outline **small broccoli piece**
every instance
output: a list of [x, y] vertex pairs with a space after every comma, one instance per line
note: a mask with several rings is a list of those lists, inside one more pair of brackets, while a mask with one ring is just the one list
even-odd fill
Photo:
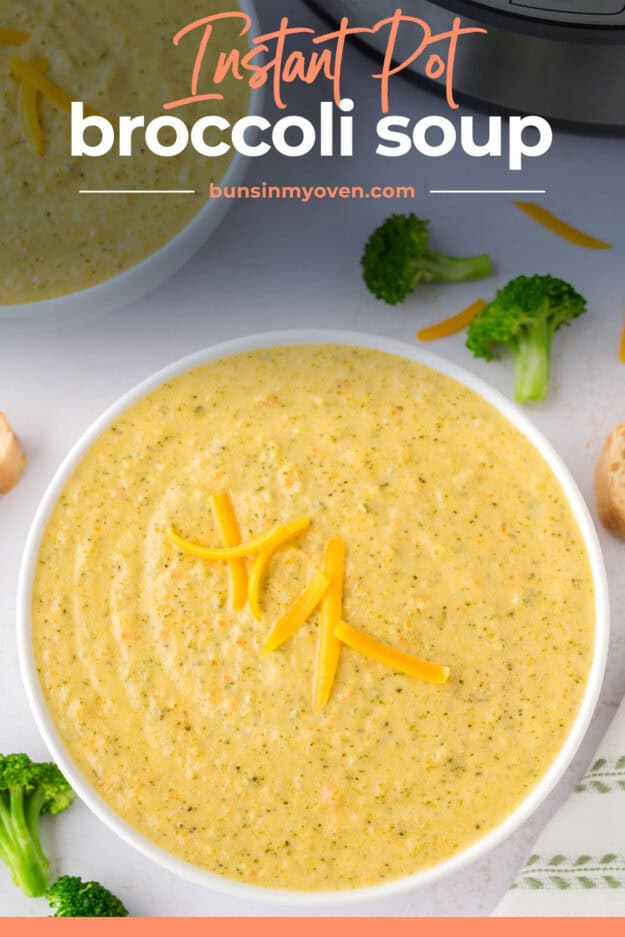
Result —
[[48, 889], [46, 896], [54, 917], [124, 917], [128, 915], [128, 911], [120, 900], [101, 884], [93, 881], [83, 882], [80, 877], [66, 875], [61, 877]]
[[520, 276], [512, 280], [497, 293], [493, 301], [474, 319], [469, 328], [466, 345], [476, 357], [492, 360], [496, 346], [505, 345], [512, 354], [515, 368], [515, 399], [521, 403], [545, 400], [548, 388], [552, 337], [556, 330], [586, 312], [586, 301], [570, 284], [549, 275]]
[[14, 882], [28, 897], [42, 896], [49, 885], [48, 862], [41, 845], [39, 834], [39, 816], [44, 813], [57, 814], [70, 806], [75, 796], [68, 783], [54, 763], [35, 763], [25, 754], [0, 755], [0, 858], [8, 867]]
[[418, 218], [412, 214], [391, 216], [373, 232], [365, 247], [361, 262], [364, 280], [368, 288], [374, 296], [392, 305], [402, 302], [419, 282], [429, 282], [434, 280], [459, 281], [478, 279], [489, 275], [491, 271], [490, 260], [486, 254], [465, 258], [455, 258], [428, 249], [428, 222]]

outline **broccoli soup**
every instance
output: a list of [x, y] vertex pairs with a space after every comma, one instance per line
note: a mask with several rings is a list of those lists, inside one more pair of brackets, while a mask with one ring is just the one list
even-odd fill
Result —
[[[48, 86], [45, 94], [33, 90], [33, 77], [42, 76], [65, 96], [78, 101], [112, 120], [122, 115], [145, 115], [146, 122], [164, 114], [163, 103], [188, 96], [198, 37], [184, 37], [176, 47], [171, 40], [184, 25], [210, 14], [236, 8], [232, 0], [181, 0], [175, 3], [156, 4], [150, 0], [109, 0], [105, 3], [58, 0], [0, 0], [0, 162], [3, 179], [0, 304], [42, 300], [90, 287], [124, 271], [155, 252], [191, 221], [209, 196], [210, 183], [223, 178], [231, 155], [210, 160], [190, 150], [176, 156], [155, 156], [145, 145], [134, 148], [131, 159], [114, 152], [98, 157], [70, 157], [70, 117]], [[190, 126], [204, 114], [218, 114], [232, 122], [247, 113], [249, 93], [246, 84], [229, 77], [219, 86], [225, 100], [189, 105], [174, 113]], [[240, 24], [229, 20], [220, 23], [214, 46], [207, 51], [207, 68], [220, 48], [243, 47], [245, 40], [237, 37]], [[187, 195], [80, 195], [79, 190], [188, 190]], [[166, 128], [159, 136], [163, 147], [171, 142]]]
[[33, 641], [39, 676], [49, 711], [73, 759], [91, 785], [119, 816], [164, 850], [201, 868], [247, 883], [298, 890], [348, 889], [391, 880], [440, 863], [481, 837], [508, 816], [545, 773], [564, 742], [581, 702], [593, 652], [594, 596], [588, 556], [570, 506], [551, 470], [527, 439], [477, 394], [436, 371], [393, 355], [355, 347], [299, 346], [256, 351], [200, 366], [169, 381], [127, 410], [93, 445], [69, 480], [50, 518], [39, 552], [32, 604]]

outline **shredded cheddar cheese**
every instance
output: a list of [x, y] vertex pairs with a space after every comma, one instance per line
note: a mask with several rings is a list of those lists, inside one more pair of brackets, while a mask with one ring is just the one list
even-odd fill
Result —
[[[225, 547], [231, 547], [238, 546], [241, 542], [240, 531], [230, 496], [226, 493], [219, 493], [211, 496], [211, 504], [219, 532]], [[239, 557], [228, 561], [230, 584], [230, 602], [233, 610], [241, 610], [245, 606], [247, 598], [247, 585], [248, 579], [246, 562], [245, 558]]]
[[416, 333], [416, 337], [423, 342], [437, 340], [454, 334], [470, 325], [474, 318], [486, 307], [487, 303], [482, 299], [478, 299], [462, 311], [439, 323], [422, 329]]
[[70, 112], [72, 100], [66, 93], [52, 82], [33, 64], [14, 55], [10, 60], [9, 66], [13, 74], [21, 80], [30, 84], [34, 87], [52, 103], [64, 111]]
[[[256, 554], [253, 562], [249, 580], [248, 599], [251, 611], [256, 620], [260, 620], [262, 613], [260, 594], [267, 569], [272, 557], [279, 549], [298, 536], [303, 529], [299, 526], [301, 522], [295, 522], [294, 524], [286, 525], [281, 528], [276, 529], [276, 535], [270, 544]], [[281, 530], [279, 537], [277, 530]]]
[[323, 598], [330, 585], [330, 579], [323, 573], [316, 572], [310, 582], [298, 596], [286, 612], [280, 617], [271, 630], [263, 648], [265, 654], [274, 651], [290, 639], [309, 617]]
[[255, 619], [258, 621], [262, 618], [262, 610], [260, 602], [260, 594], [262, 586], [269, 563], [278, 546], [270, 549], [265, 549], [256, 555], [253, 562], [249, 580], [248, 599], [250, 609]]
[[[42, 156], [44, 152], [43, 132], [41, 128], [38, 105], [38, 97], [39, 93], [33, 85], [25, 81], [21, 81], [19, 86], [18, 109], [22, 131], [25, 139], [37, 155]], [[36, 66], [43, 72], [47, 71], [48, 61], [44, 57], [36, 61]]]
[[578, 246], [593, 249], [611, 249], [613, 245], [589, 235], [562, 220], [536, 202], [514, 201], [513, 204], [535, 221], [558, 236]]
[[334, 538], [327, 543], [323, 571], [331, 583], [321, 603], [321, 615], [313, 682], [313, 709], [320, 710], [325, 706], [330, 696], [340, 658], [341, 642], [334, 636], [334, 628], [341, 622], [342, 608], [345, 545], [341, 538]]
[[167, 530], [167, 535], [173, 545], [183, 552], [208, 560], [230, 560], [235, 558], [251, 556], [263, 550], [272, 549], [292, 539], [309, 527], [311, 521], [307, 518], [303, 518], [284, 525], [279, 525], [268, 532], [237, 546], [218, 548], [209, 548], [184, 539], [171, 527]]
[[29, 33], [24, 31], [4, 28], [0, 28], [0, 45], [15, 46], [19, 46], [28, 41], [31, 37]]
[[[9, 65], [11, 71], [18, 79], [31, 85], [54, 105], [63, 111], [70, 112], [73, 99], [47, 77], [36, 65], [14, 55], [10, 60]], [[96, 115], [96, 111], [85, 104], [83, 112], [87, 115]]]
[[392, 669], [420, 679], [427, 682], [439, 684], [445, 683], [448, 679], [450, 671], [448, 667], [422, 660], [411, 655], [394, 649], [362, 633], [342, 620], [334, 629], [335, 636], [346, 645], [364, 656], [374, 660]]

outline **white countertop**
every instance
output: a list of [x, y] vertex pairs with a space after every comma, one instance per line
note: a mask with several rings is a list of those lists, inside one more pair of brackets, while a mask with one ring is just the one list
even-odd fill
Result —
[[[415, 205], [368, 201], [308, 203], [260, 201], [235, 204], [218, 233], [180, 274], [153, 296], [124, 311], [93, 321], [42, 330], [23, 326], [0, 327], [0, 403], [24, 441], [31, 462], [25, 479], [0, 505], [0, 751], [25, 751], [42, 758], [47, 755], [27, 706], [18, 671], [15, 635], [16, 580], [22, 547], [39, 498], [66, 451], [101, 411], [138, 381], [178, 357], [218, 341], [271, 328], [329, 326], [379, 333], [413, 342], [417, 327], [439, 320], [518, 273], [550, 272], [571, 280], [588, 298], [590, 312], [555, 339], [552, 387], [548, 403], [532, 410], [533, 418], [566, 461], [594, 512], [591, 474], [607, 431], [625, 416], [625, 368], [616, 357], [625, 304], [622, 246], [605, 252], [583, 250], [554, 237], [520, 214], [506, 196], [430, 196], [428, 188], [524, 187], [548, 189], [544, 203], [598, 236], [623, 245], [622, 200], [623, 194], [622, 141], [557, 132], [551, 154], [510, 175], [498, 161], [463, 157], [382, 159], [371, 154], [378, 103], [370, 76], [372, 62], [358, 50], [349, 54], [346, 91], [357, 100], [357, 154], [352, 160], [266, 157], [251, 166], [251, 178], [276, 183], [410, 183], [418, 188]], [[485, 859], [443, 882], [405, 897], [350, 909], [350, 913], [377, 915], [473, 915], [490, 913], [529, 850], [533, 839], [582, 772], [625, 689], [625, 544], [600, 531], [611, 588], [612, 636], [606, 681], [593, 725], [569, 773], [539, 811], [523, 828]], [[293, 911], [231, 899], [174, 878], [122, 843], [78, 802], [65, 815], [44, 824], [44, 836], [55, 870], [100, 879], [121, 896], [134, 915], [168, 916], [285, 914]], [[362, 245], [373, 226], [392, 211], [413, 209], [432, 220], [433, 238], [452, 253], [492, 252], [497, 274], [490, 283], [424, 287], [399, 310], [375, 302], [361, 284], [358, 261]], [[482, 376], [507, 394], [512, 390], [512, 363], [479, 363], [464, 349], [461, 335], [429, 347]], [[441, 100], [419, 85], [401, 81], [392, 86], [392, 112], [416, 116], [447, 111]], [[0, 866], [0, 915], [46, 915], [46, 903], [24, 899]], [[298, 97], [295, 112], [315, 115], [320, 91], [307, 87]], [[314, 16], [298, 1], [287, 4], [292, 21], [314, 22]], [[264, 25], [275, 23], [275, 2], [259, 2]]]

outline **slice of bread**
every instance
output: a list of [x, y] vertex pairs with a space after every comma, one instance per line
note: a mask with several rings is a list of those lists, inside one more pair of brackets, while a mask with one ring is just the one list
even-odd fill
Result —
[[625, 423], [621, 423], [616, 427], [607, 440], [596, 468], [595, 483], [596, 498], [598, 511], [601, 522], [607, 529], [618, 536], [625, 537]]
[[25, 455], [18, 440], [7, 421], [4, 414], [0, 412], [0, 495], [7, 493], [17, 484], [23, 474], [26, 464]]

